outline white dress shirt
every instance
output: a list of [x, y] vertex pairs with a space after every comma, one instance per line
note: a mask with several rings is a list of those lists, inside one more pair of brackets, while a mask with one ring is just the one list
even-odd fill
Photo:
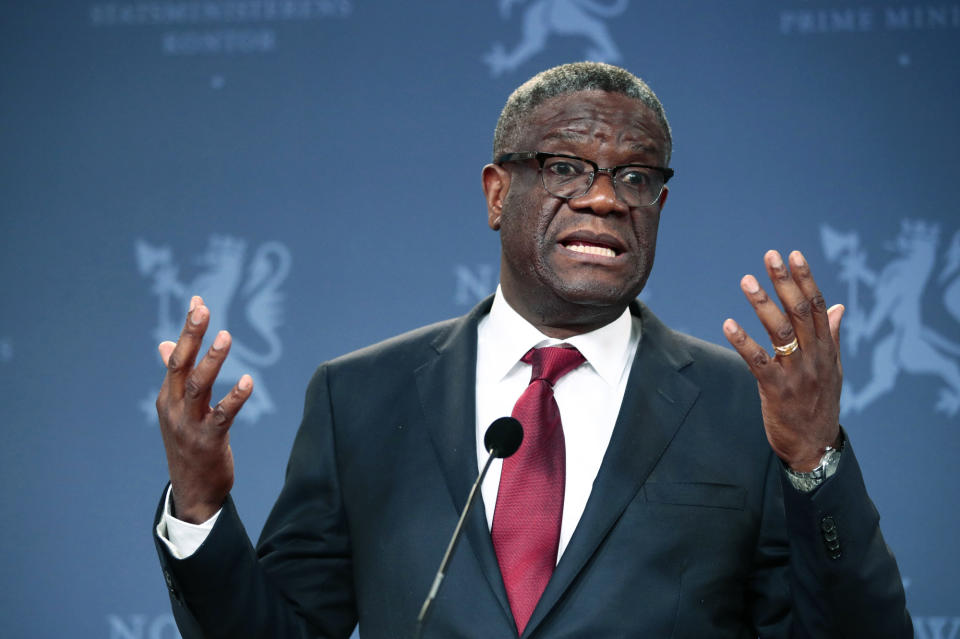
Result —
[[[577, 348], [587, 361], [560, 379], [553, 389], [560, 411], [567, 451], [565, 495], [558, 556], [562, 555], [581, 517], [612, 434], [640, 336], [640, 322], [633, 319], [628, 309], [612, 323], [594, 331], [562, 340], [546, 337], [507, 304], [498, 286], [490, 313], [480, 320], [478, 327], [476, 402], [476, 430], [478, 473], [488, 455], [482, 440], [487, 428], [496, 418], [510, 415], [515, 404], [530, 382], [531, 366], [519, 361], [530, 348], [566, 343]], [[186, 558], [193, 554], [206, 538], [219, 515], [219, 511], [203, 524], [193, 525], [177, 519], [171, 515], [169, 490], [163, 515], [155, 530], [175, 558]], [[492, 525], [502, 461], [495, 459], [481, 488], [488, 524]]]
[[[597, 330], [562, 340], [547, 337], [524, 319], [507, 303], [498, 287], [490, 313], [479, 321], [476, 394], [477, 416], [476, 429], [478, 464], [481, 469], [488, 455], [483, 443], [486, 428], [497, 418], [510, 415], [516, 402], [529, 384], [532, 366], [519, 361], [530, 348], [548, 346], [564, 343], [576, 347], [587, 361], [557, 381], [554, 393], [560, 412], [566, 447], [566, 479], [558, 558], [564, 551], [583, 513], [614, 428], [639, 340], [640, 322], [633, 319], [628, 309], [613, 322]], [[481, 489], [488, 525], [492, 526], [503, 460], [497, 459], [492, 463]]]

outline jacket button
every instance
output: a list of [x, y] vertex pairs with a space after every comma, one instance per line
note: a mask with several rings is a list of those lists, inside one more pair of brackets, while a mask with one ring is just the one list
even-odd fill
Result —
[[838, 527], [834, 518], [830, 516], [824, 516], [820, 522], [820, 526], [825, 547], [828, 555], [831, 559], [836, 560], [840, 558], [842, 554], [840, 549], [839, 532]]

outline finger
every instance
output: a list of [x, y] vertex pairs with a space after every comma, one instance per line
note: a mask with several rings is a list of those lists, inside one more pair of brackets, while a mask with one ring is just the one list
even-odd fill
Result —
[[746, 363], [756, 378], [761, 382], [769, 380], [777, 374], [777, 367], [771, 366], [773, 361], [765, 349], [755, 342], [739, 324], [732, 319], [728, 318], [723, 322], [723, 332], [730, 343]]
[[211, 413], [212, 424], [217, 427], [224, 429], [229, 428], [240, 409], [252, 393], [253, 387], [253, 381], [250, 375], [244, 374], [237, 383], [231, 390], [213, 409]]
[[201, 302], [195, 305], [191, 302], [193, 308], [188, 312], [184, 327], [173, 350], [167, 360], [167, 373], [163, 385], [175, 397], [182, 396], [186, 379], [191, 370], [202, 341], [209, 319], [209, 311]]
[[[802, 347], [811, 343], [815, 339], [816, 334], [811, 317], [811, 306], [809, 301], [802, 292], [792, 276], [786, 264], [778, 251], [770, 250], [763, 256], [769, 277], [782, 304], [787, 319], [793, 327], [796, 338]], [[775, 345], [782, 346], [790, 342], [795, 337], [791, 337], [784, 342], [773, 341]]]
[[745, 275], [741, 280], [741, 288], [767, 332], [772, 343], [777, 346], [782, 346], [788, 344], [797, 337], [792, 323], [776, 304], [770, 298], [753, 275]]
[[[167, 366], [169, 358], [175, 347], [176, 343], [168, 340], [160, 343], [158, 349], [164, 366]], [[192, 296], [190, 304], [189, 311], [193, 311], [196, 306], [202, 303], [202, 298], [199, 296]]]
[[829, 327], [829, 332], [838, 348], [839, 348], [839, 335], [841, 322], [846, 309], [842, 304], [838, 304], [831, 307], [827, 312]]
[[791, 274], [804, 299], [809, 306], [809, 310], [816, 336], [823, 341], [829, 333], [830, 329], [827, 314], [827, 308], [822, 294], [812, 276], [808, 263], [800, 251], [793, 251], [789, 257]]
[[202, 417], [208, 410], [212, 387], [227, 355], [232, 341], [229, 333], [222, 329], [216, 336], [208, 351], [193, 371], [188, 375], [184, 385], [184, 396], [185, 406], [188, 411], [198, 417]]

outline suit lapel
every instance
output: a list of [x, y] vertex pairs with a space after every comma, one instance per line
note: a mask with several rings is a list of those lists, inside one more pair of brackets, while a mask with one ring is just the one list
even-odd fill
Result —
[[[417, 389], [432, 443], [457, 513], [462, 512], [470, 489], [478, 474], [475, 432], [476, 422], [476, 367], [477, 325], [481, 317], [488, 313], [492, 302], [492, 296], [482, 302], [432, 343], [433, 350], [428, 360], [415, 371]], [[482, 498], [479, 494], [465, 525], [465, 535], [492, 590], [512, 623], [512, 616], [487, 524]]]
[[630, 310], [642, 320], [641, 341], [633, 364], [619, 415], [607, 450], [582, 517], [524, 633], [525, 638], [533, 633], [579, 573], [640, 488], [673, 438], [699, 394], [699, 388], [678, 372], [691, 360], [689, 354], [675, 343], [670, 331], [644, 307], [635, 304]]

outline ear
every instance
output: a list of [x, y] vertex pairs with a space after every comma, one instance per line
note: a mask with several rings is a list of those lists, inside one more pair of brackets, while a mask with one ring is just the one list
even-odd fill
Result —
[[488, 224], [491, 229], [496, 231], [500, 230], [503, 202], [509, 189], [511, 174], [501, 166], [493, 164], [487, 164], [482, 171], [482, 185], [488, 209]]
[[669, 190], [668, 186], [664, 186], [661, 195], [659, 199], [659, 205], [658, 207], [661, 211], [664, 206], [668, 196]]

